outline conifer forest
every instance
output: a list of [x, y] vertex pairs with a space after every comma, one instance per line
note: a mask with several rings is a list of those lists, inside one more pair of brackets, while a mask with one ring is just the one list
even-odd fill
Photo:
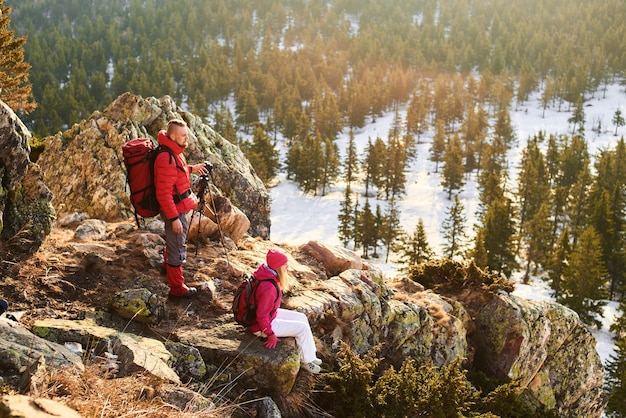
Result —
[[[11, 30], [27, 39], [23, 47], [36, 108], [15, 109], [33, 134], [33, 151], [45, 146], [44, 139], [107, 107], [116, 97], [127, 91], [146, 97], [168, 95], [187, 110], [202, 117], [225, 138], [241, 147], [266, 185], [282, 170], [306, 192], [322, 196], [339, 180], [346, 185], [337, 232], [344, 245], [360, 249], [365, 257], [393, 251], [409, 266], [435, 257], [420, 219], [414, 232], [401, 230], [397, 202], [405, 197], [405, 175], [419, 145], [428, 134], [430, 158], [452, 205], [442, 228], [445, 240], [444, 257], [470, 259], [480, 267], [508, 276], [521, 270], [526, 281], [535, 276], [548, 281], [556, 300], [574, 309], [589, 326], [596, 326], [607, 299], [620, 302], [621, 317], [614, 324], [616, 355], [607, 366], [608, 415], [626, 416], [626, 234], [626, 143], [623, 138], [624, 116], [618, 108], [601, 121], [585, 120], [584, 102], [603, 95], [608, 85], [626, 85], [626, 4], [623, 0], [255, 0], [0, 0], [0, 7], [11, 7]], [[515, 138], [509, 112], [524, 105], [532, 93], [540, 94], [543, 109], [557, 109], [570, 113], [571, 133], [557, 136], [539, 132], [531, 138]], [[335, 143], [339, 134], [362, 128], [387, 112], [397, 113], [387, 138], [372, 138], [363, 155], [358, 154], [352, 140], [344, 151]], [[477, 178], [480, 199], [477, 225], [466, 225], [458, 193], [470, 174]], [[616, 138], [614, 147], [590, 154], [583, 129], [608, 129]], [[517, 178], [509, 178], [508, 149], [523, 146]], [[283, 162], [273, 146], [281, 140], [289, 147]], [[371, 197], [387, 202], [372, 208]], [[466, 228], [474, 228], [472, 239], [467, 239]], [[399, 106], [406, 106], [406, 117], [398, 113]]]

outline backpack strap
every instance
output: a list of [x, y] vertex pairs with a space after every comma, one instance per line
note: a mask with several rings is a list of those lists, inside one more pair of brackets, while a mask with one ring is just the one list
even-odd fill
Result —
[[258, 282], [259, 282], [254, 288], [254, 292], [256, 292], [256, 290], [260, 282], [271, 282], [274, 286], [276, 290], [276, 296], [274, 302], [274, 303], [278, 300], [280, 292], [278, 285], [275, 280], [271, 279], [257, 279], [257, 278], [253, 276], [252, 279]]

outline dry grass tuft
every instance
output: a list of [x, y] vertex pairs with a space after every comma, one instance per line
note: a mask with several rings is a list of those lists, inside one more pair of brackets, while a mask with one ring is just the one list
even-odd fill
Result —
[[196, 411], [179, 408], [166, 401], [166, 393], [169, 385], [157, 378], [140, 374], [119, 378], [113, 378], [104, 366], [95, 363], [86, 365], [83, 373], [71, 368], [62, 368], [49, 371], [45, 384], [38, 387], [36, 393], [30, 392], [29, 396], [48, 398], [64, 404], [80, 413], [84, 418], [122, 418], [126, 417], [141, 418], [214, 418], [228, 416], [237, 405], [231, 405]]

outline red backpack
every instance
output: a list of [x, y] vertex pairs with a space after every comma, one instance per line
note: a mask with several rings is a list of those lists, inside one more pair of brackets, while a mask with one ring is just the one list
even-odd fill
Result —
[[232, 305], [232, 311], [236, 322], [246, 328], [255, 324], [256, 322], [256, 303], [254, 294], [261, 281], [270, 281], [275, 287], [277, 292], [275, 301], [275, 303], [279, 296], [279, 291], [277, 283], [273, 279], [259, 280], [253, 277], [251, 278], [246, 276], [237, 289], [235, 293]]
[[127, 173], [127, 181], [130, 191], [130, 200], [133, 206], [135, 213], [135, 217], [139, 226], [138, 215], [144, 218], [156, 216], [159, 212], [159, 206], [156, 196], [156, 192], [154, 184], [154, 161], [159, 153], [165, 151], [170, 153], [170, 163], [173, 158], [178, 167], [178, 165], [171, 150], [166, 147], [156, 146], [152, 140], [148, 138], [136, 138], [127, 142], [122, 145], [123, 158]]

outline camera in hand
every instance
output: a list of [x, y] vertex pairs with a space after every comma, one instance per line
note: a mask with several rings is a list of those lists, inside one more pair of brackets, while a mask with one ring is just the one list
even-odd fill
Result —
[[204, 161], [203, 163], [206, 170], [207, 170], [210, 174], [213, 168], [213, 164], [208, 161]]

